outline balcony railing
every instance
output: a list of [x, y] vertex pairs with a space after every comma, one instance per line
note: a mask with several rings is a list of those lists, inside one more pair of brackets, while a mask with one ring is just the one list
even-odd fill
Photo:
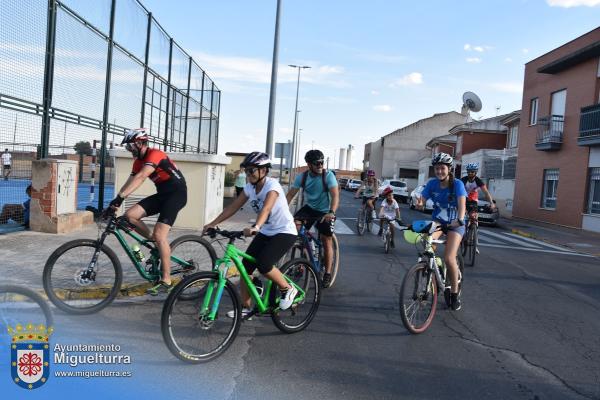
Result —
[[600, 145], [600, 104], [593, 105], [581, 108], [580, 119], [578, 142], [579, 145]]
[[564, 116], [560, 115], [549, 115], [551, 116], [540, 117], [537, 121], [538, 131], [536, 139], [536, 149], [541, 150], [560, 150], [563, 140], [564, 120]]

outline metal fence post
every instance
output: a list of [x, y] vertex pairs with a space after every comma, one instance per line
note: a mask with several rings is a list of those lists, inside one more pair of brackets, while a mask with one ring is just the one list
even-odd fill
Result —
[[148, 72], [149, 54], [151, 34], [152, 17], [152, 13], [150, 11], [148, 14], [148, 21], [146, 37], [145, 53], [144, 64], [144, 72], [142, 94], [141, 114], [140, 123], [139, 127], [144, 127], [145, 114], [146, 94], [147, 78]]
[[105, 176], [105, 160], [107, 152], [106, 148], [107, 142], [108, 116], [109, 112], [111, 77], [112, 69], [113, 43], [114, 32], [115, 12], [116, 0], [112, 0], [111, 3], [110, 24], [108, 41], [107, 62], [106, 76], [104, 105], [102, 125], [102, 140], [100, 150], [99, 192], [98, 195], [98, 209], [102, 211], [104, 200]]
[[187, 141], [187, 137], [188, 115], [189, 110], [190, 92], [191, 78], [192, 60], [193, 62], [191, 55], [189, 58], [188, 74], [187, 91], [186, 106], [185, 115], [184, 136], [184, 140], [183, 151], [186, 152]]
[[171, 98], [170, 100], [171, 94], [171, 85], [172, 63], [173, 40], [174, 39], [170, 38], [169, 45], [169, 60], [168, 75], [167, 92], [165, 122], [164, 151], [167, 151], [167, 144], [172, 142], [167, 137], [169, 130], [169, 121], [170, 117], [169, 114], [170, 106]]
[[210, 113], [209, 134], [209, 138], [208, 153], [210, 154], [212, 151], [212, 140], [213, 142], [212, 133], [212, 128], [213, 118], [212, 114], [213, 106], [214, 86], [214, 82], [212, 82], [211, 87], [211, 100], [210, 109], [209, 113]]
[[54, 70], [55, 44], [56, 34], [56, 21], [57, 7], [56, 0], [48, 0], [47, 26], [46, 43], [46, 49], [44, 73], [42, 126], [41, 133], [40, 150], [38, 153], [38, 158], [44, 158], [48, 156], [49, 150], [50, 126], [51, 117], [49, 112], [52, 101]]
[[203, 109], [204, 89], [205, 73], [206, 72], [202, 71], [201, 95], [200, 102], [200, 113], [199, 120], [198, 141], [198, 151], [200, 154], [201, 148], [201, 142], [202, 122]]

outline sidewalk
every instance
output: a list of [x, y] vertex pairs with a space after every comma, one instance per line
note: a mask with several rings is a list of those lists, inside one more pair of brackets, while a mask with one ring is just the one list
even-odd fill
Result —
[[505, 229], [521, 236], [540, 240], [548, 243], [566, 247], [576, 252], [588, 254], [600, 257], [600, 233], [596, 233], [578, 229], [565, 227], [533, 221], [516, 218], [502, 218], [499, 222], [499, 227]]
[[[99, 236], [97, 225], [93, 224], [82, 230], [66, 234], [49, 234], [30, 231], [22, 231], [9, 234], [0, 235], [0, 269], [1, 283], [22, 285], [33, 289], [43, 294], [42, 274], [47, 259], [53, 251], [68, 241], [84, 238], [95, 239]], [[109, 236], [105, 243], [118, 255], [123, 271], [123, 280], [121, 296], [131, 296], [143, 294], [149, 283], [140, 277], [114, 236]], [[228, 221], [220, 225], [221, 229], [234, 230], [240, 230], [252, 224], [257, 214], [247, 205]], [[195, 230], [173, 228], [169, 236], [170, 241], [180, 236], [188, 234], [201, 234]], [[250, 239], [245, 242], [241, 241], [235, 243], [240, 249], [244, 249], [249, 245]], [[224, 252], [217, 242], [213, 244], [219, 258]], [[221, 243], [226, 246], [226, 241]]]

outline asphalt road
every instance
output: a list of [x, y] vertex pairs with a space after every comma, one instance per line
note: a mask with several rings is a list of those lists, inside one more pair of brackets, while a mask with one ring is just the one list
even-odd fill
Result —
[[[463, 309], [457, 312], [448, 311], [441, 300], [432, 326], [422, 335], [410, 335], [402, 325], [398, 305], [398, 290], [405, 271], [415, 262], [416, 252], [413, 246], [398, 239], [392, 254], [384, 255], [382, 243], [375, 234], [356, 235], [353, 218], [360, 203], [344, 191], [337, 226], [341, 250], [341, 269], [335, 287], [325, 291], [317, 316], [305, 331], [292, 335], [281, 334], [268, 318], [256, 318], [243, 324], [236, 341], [223, 356], [207, 364], [187, 365], [174, 358], [163, 344], [160, 329], [161, 302], [150, 298], [122, 299], [94, 316], [71, 317], [56, 311], [57, 332], [52, 341], [64, 344], [89, 343], [120, 344], [122, 353], [132, 355], [132, 364], [121, 368], [132, 369], [137, 395], [164, 395], [218, 399], [301, 399], [305, 398], [358, 399], [600, 399], [600, 260], [538, 242], [513, 236], [499, 228], [481, 228], [481, 251], [476, 267], [467, 269], [463, 289]], [[406, 222], [430, 217], [403, 207], [402, 216]], [[130, 384], [111, 378], [104, 382], [131, 390]], [[55, 378], [47, 383], [57, 385], [60, 379]], [[60, 385], [70, 384], [63, 378]]]

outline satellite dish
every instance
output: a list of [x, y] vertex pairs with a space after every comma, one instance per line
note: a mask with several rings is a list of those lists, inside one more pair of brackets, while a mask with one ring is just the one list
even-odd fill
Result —
[[475, 93], [471, 92], [468, 91], [463, 94], [463, 108], [465, 108], [469, 110], [469, 111], [478, 112], [482, 109], [482, 103], [480, 99]]

